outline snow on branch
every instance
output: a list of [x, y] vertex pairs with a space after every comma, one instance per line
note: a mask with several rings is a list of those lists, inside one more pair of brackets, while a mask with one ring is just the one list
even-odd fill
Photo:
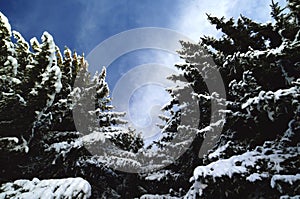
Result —
[[21, 180], [16, 180], [16, 181], [3, 184], [0, 188], [0, 198], [22, 199], [23, 198], [66, 198], [71, 199], [69, 198], [88, 199], [91, 195], [91, 185], [87, 181], [79, 177], [77, 178], [54, 179], [40, 180], [35, 177], [32, 181], [23, 179]]

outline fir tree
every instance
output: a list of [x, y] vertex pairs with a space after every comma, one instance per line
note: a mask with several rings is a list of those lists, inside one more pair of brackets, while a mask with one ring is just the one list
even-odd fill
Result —
[[[203, 160], [204, 165], [196, 168], [193, 176], [194, 184], [186, 196], [188, 198], [195, 198], [200, 196], [205, 198], [218, 197], [230, 198], [244, 196], [257, 198], [261, 196], [278, 197], [285, 195], [293, 196], [299, 194], [298, 189], [299, 179], [297, 166], [287, 166], [299, 164], [296, 143], [299, 143], [298, 127], [295, 123], [299, 110], [299, 69], [298, 65], [299, 59], [299, 25], [295, 8], [300, 4], [288, 0], [288, 10], [281, 9], [277, 3], [272, 2], [272, 16], [276, 22], [264, 24], [255, 22], [241, 15], [236, 24], [233, 19], [227, 21], [223, 18], [208, 17], [212, 24], [216, 25], [217, 29], [221, 29], [224, 34], [220, 39], [202, 37], [202, 43], [212, 49], [211, 53], [214, 57], [224, 79], [228, 97], [227, 101], [228, 113], [224, 131], [216, 147]], [[286, 188], [285, 181], [290, 181], [293, 188]], [[249, 194], [249, 190], [255, 191]], [[275, 167], [280, 164], [280, 168]]]
[[[20, 178], [62, 178], [66, 176], [80, 176], [93, 181], [92, 186], [96, 195], [113, 194], [116, 188], [116, 184], [121, 184], [123, 176], [118, 174], [109, 167], [111, 163], [109, 157], [104, 154], [97, 156], [87, 149], [97, 146], [105, 151], [114, 147], [113, 153], [117, 156], [123, 153], [129, 155], [128, 160], [121, 157], [117, 159], [118, 163], [126, 165], [134, 155], [143, 145], [143, 140], [133, 129], [129, 129], [122, 125], [126, 123], [122, 118], [124, 113], [115, 112], [110, 104], [109, 89], [105, 80], [106, 74], [105, 67], [101, 72], [92, 77], [88, 71], [88, 64], [84, 56], [80, 56], [66, 48], [62, 56], [50, 33], [44, 32], [41, 43], [36, 38], [30, 39], [30, 45], [25, 41], [21, 34], [15, 31], [11, 32], [11, 28], [6, 17], [0, 12], [0, 82], [0, 141], [1, 183]], [[76, 113], [80, 113], [80, 120], [74, 121]], [[103, 182], [97, 182], [98, 176], [102, 174]], [[11, 40], [13, 35], [16, 40]], [[103, 161], [106, 157], [107, 161]]]
[[[193, 158], [187, 154], [197, 153], [188, 150], [184, 156], [175, 161], [176, 168], [188, 168], [186, 174], [193, 170], [192, 179], [193, 183], [185, 198], [235, 198], [245, 196], [252, 198], [265, 197], [278, 198], [299, 195], [299, 169], [295, 166], [299, 164], [299, 156], [297, 144], [299, 140], [299, 83], [299, 3], [295, 1], [287, 1], [287, 9], [281, 8], [278, 3], [271, 2], [273, 22], [259, 23], [241, 15], [238, 20], [213, 17], [208, 14], [208, 20], [224, 33], [219, 39], [203, 36], [199, 44], [193, 44], [182, 42], [182, 49], [179, 53], [186, 63], [175, 65], [184, 72], [178, 76], [173, 75], [170, 79], [184, 81], [183, 85], [189, 84], [193, 89], [192, 93], [187, 91], [187, 87], [182, 86], [182, 82], [175, 88], [169, 90], [173, 100], [164, 108], [172, 113], [170, 118], [166, 118], [167, 125], [164, 129], [165, 136], [157, 143], [162, 147], [170, 145], [173, 138], [184, 128], [202, 137], [204, 134], [209, 135], [210, 131], [204, 127], [209, 124], [212, 129], [214, 125], [208, 123], [210, 117], [213, 113], [209, 112], [212, 100], [217, 100], [221, 104], [225, 103], [228, 110], [224, 128], [222, 134], [214, 148], [195, 164], [190, 163]], [[204, 82], [207, 75], [214, 66], [205, 64], [207, 61], [202, 49], [206, 49], [213, 58], [223, 78], [227, 95], [226, 101], [217, 99], [215, 95], [209, 94]], [[187, 96], [192, 94], [199, 104], [200, 115], [198, 128], [192, 129], [188, 126], [184, 127], [180, 120], [180, 116], [185, 110], [180, 107], [185, 103], [177, 97], [183, 94]], [[164, 193], [168, 196], [179, 194], [179, 184], [173, 185], [165, 179], [166, 185], [173, 188], [173, 193]], [[188, 177], [169, 166], [169, 171], [175, 171], [174, 176], [179, 175], [181, 180]], [[202, 145], [202, 139], [195, 139], [191, 146]], [[183, 180], [181, 187], [186, 188]], [[289, 188], [286, 182], [291, 183]], [[250, 194], [249, 190], [254, 190]], [[193, 169], [198, 164], [199, 166]]]

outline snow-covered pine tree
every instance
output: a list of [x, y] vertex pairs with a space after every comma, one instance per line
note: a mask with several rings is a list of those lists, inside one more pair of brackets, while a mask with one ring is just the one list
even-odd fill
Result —
[[[271, 2], [273, 22], [259, 23], [241, 15], [238, 20], [213, 17], [208, 15], [209, 21], [224, 33], [219, 39], [203, 36], [199, 44], [183, 44], [183, 57], [187, 63], [182, 65], [184, 75], [190, 74], [194, 66], [201, 63], [197, 57], [201, 52], [200, 46], [204, 46], [209, 51], [222, 75], [227, 93], [227, 114], [225, 126], [222, 134], [214, 149], [210, 151], [196, 169], [192, 170], [193, 174], [191, 179], [193, 184], [184, 198], [235, 198], [242, 197], [257, 198], [262, 197], [279, 198], [300, 197], [299, 186], [300, 181], [299, 174], [299, 144], [300, 140], [299, 131], [299, 77], [300, 72], [299, 63], [299, 41], [300, 37], [299, 16], [299, 1], [287, 0], [287, 9], [281, 8], [278, 3]], [[180, 125], [180, 114], [171, 114], [171, 118], [165, 129], [171, 129], [173, 137]], [[173, 188], [172, 192], [163, 196], [176, 196], [180, 195], [178, 188], [179, 179], [176, 185], [168, 184], [168, 178], [160, 176], [159, 180]], [[194, 95], [200, 98], [209, 99], [205, 89], [200, 87], [200, 91], [193, 87]], [[197, 77], [193, 78], [172, 76], [173, 79], [186, 79], [190, 82], [201, 82], [202, 78]], [[174, 104], [178, 106], [179, 102], [174, 99], [165, 110], [171, 110]], [[178, 161], [178, 167], [187, 168], [191, 164]], [[178, 173], [173, 173], [169, 178], [174, 179]], [[154, 175], [148, 175], [145, 180], [150, 179]], [[171, 91], [171, 96], [176, 96], [173, 91]], [[167, 142], [171, 137], [165, 137], [169, 139], [162, 140]], [[168, 144], [163, 142], [163, 146]]]
[[[213, 55], [225, 55], [220, 59], [224, 59], [220, 65], [225, 80], [228, 84], [229, 96], [228, 94], [229, 101], [234, 101], [229, 106], [239, 107], [251, 97], [257, 96], [262, 91], [275, 91], [282, 88], [290, 87], [293, 81], [300, 77], [297, 65], [299, 60], [297, 52], [295, 52], [297, 40], [297, 33], [298, 25], [294, 21], [293, 17], [287, 14], [278, 13], [278, 10], [283, 10], [274, 3], [272, 5], [272, 15], [275, 20], [274, 24], [269, 23], [265, 24], [261, 24], [253, 21], [245, 17], [238, 19], [237, 25], [230, 25], [222, 19], [218, 21], [216, 18], [209, 17], [213, 24], [217, 24], [217, 28], [221, 28], [225, 34], [220, 41], [215, 40], [215, 44], [205, 40], [202, 41], [219, 51]], [[257, 128], [250, 124], [244, 125], [240, 125], [240, 128], [244, 128], [244, 136], [248, 132], [250, 128], [254, 128], [256, 132], [268, 130], [269, 131], [279, 131], [283, 132], [286, 126], [293, 114], [290, 106], [285, 105], [286, 114], [277, 114], [279, 119], [270, 123], [270, 119], [266, 119], [265, 123], [256, 124]], [[240, 30], [247, 30], [247, 41], [254, 44], [256, 40], [262, 41], [260, 46], [253, 45], [243, 46], [246, 43], [233, 42], [232, 45], [236, 46], [236, 50], [232, 53], [228, 53], [226, 50], [218, 50], [221, 46], [226, 49], [228, 45], [222, 45], [219, 42], [225, 39], [233, 41], [240, 41], [243, 34], [238, 32]], [[229, 34], [227, 30], [235, 30], [236, 34]], [[289, 35], [285, 36], [281, 35], [288, 29]], [[268, 111], [268, 117], [272, 117]], [[263, 115], [259, 119], [264, 120]], [[294, 31], [294, 36], [290, 35]], [[238, 89], [240, 93], [235, 93]], [[273, 135], [269, 134], [267, 137]]]
[[[1, 147], [1, 160], [6, 162], [6, 164], [1, 164], [3, 176], [11, 178], [22, 173], [18, 166], [26, 162], [24, 156], [29, 156], [30, 148], [29, 144], [32, 140], [40, 127], [46, 125], [43, 119], [49, 117], [45, 113], [51, 105], [56, 94], [60, 92], [61, 85], [60, 78], [60, 70], [57, 66], [55, 57], [52, 52], [55, 46], [51, 36], [47, 33], [43, 33], [43, 42], [41, 45], [34, 41], [32, 48], [36, 50], [35, 54], [29, 51], [29, 46], [18, 32], [13, 31], [15, 42], [12, 41], [11, 28], [5, 16], [1, 12], [1, 43], [4, 45], [1, 45], [1, 75], [3, 82], [1, 85], [0, 100], [1, 114], [1, 146], [9, 143], [7, 147]], [[44, 57], [40, 54], [42, 47], [44, 51]], [[36, 61], [35, 57], [40, 57]]]
[[[16, 54], [13, 43], [12, 44], [11, 37], [12, 37], [11, 28], [7, 18], [1, 13], [0, 16], [0, 32], [1, 36], [0, 41], [1, 45], [0, 54], [1, 57], [0, 61], [1, 87], [0, 85], [1, 93], [0, 100], [1, 98], [0, 105], [2, 111], [0, 115], [2, 136], [9, 136], [13, 135], [16, 136], [21, 134], [20, 129], [16, 126], [12, 127], [12, 123], [16, 125], [18, 123], [15, 118], [19, 115], [18, 109], [23, 108], [26, 103], [22, 95], [21, 96], [17, 87], [21, 82], [21, 80], [17, 78], [18, 68], [18, 62], [16, 59]], [[14, 107], [17, 107], [17, 110], [14, 110]], [[7, 114], [9, 112], [12, 114]]]
[[76, 76], [77, 71], [79, 71], [82, 66], [77, 63], [77, 55], [74, 51], [73, 58], [71, 51], [66, 47], [64, 52], [64, 56], [62, 56], [58, 47], [56, 47], [56, 51], [57, 63], [61, 70], [61, 82], [62, 86], [61, 91], [57, 94], [52, 106], [48, 110], [52, 117], [50, 124], [50, 131], [61, 131], [59, 130], [67, 131], [76, 131], [76, 129], [73, 121], [72, 110], [74, 103], [73, 97], [76, 93], [73, 88], [74, 83]]
[[[68, 55], [71, 51], [65, 50], [65, 56], [72, 59], [72, 63], [68, 60], [67, 64], [71, 63], [77, 71], [77, 75], [75, 83], [71, 93], [69, 94], [73, 100], [71, 105], [72, 115], [76, 118], [75, 121], [76, 130], [80, 132], [80, 136], [76, 138], [64, 135], [66, 132], [62, 132], [61, 139], [55, 141], [48, 142], [49, 146], [46, 150], [56, 154], [53, 158], [55, 164], [64, 164], [65, 174], [85, 176], [91, 181], [96, 182], [91, 185], [97, 190], [93, 193], [104, 196], [108, 194], [110, 198], [114, 194], [118, 195], [115, 190], [117, 185], [122, 183], [123, 177], [109, 167], [116, 168], [130, 166], [131, 162], [135, 162], [129, 158], [134, 157], [134, 153], [143, 146], [143, 139], [133, 130], [128, 129], [121, 125], [126, 123], [122, 118], [125, 113], [113, 112], [113, 108], [110, 104], [109, 91], [108, 85], [105, 80], [106, 74], [106, 70], [104, 67], [99, 75], [96, 73], [91, 79], [88, 69], [88, 64], [84, 58], [74, 53], [72, 57]], [[59, 176], [63, 174], [55, 173]], [[99, 181], [94, 179], [102, 179]]]
[[[211, 133], [216, 126], [222, 124], [223, 120], [216, 123], [209, 124], [216, 113], [212, 113], [211, 107], [212, 101], [216, 102], [220, 100], [216, 91], [209, 92], [206, 82], [217, 69], [212, 59], [204, 45], [200, 44], [194, 44], [187, 42], [181, 41], [182, 49], [178, 53], [185, 62], [174, 65], [182, 72], [167, 78], [175, 82], [176, 86], [167, 90], [173, 99], [162, 108], [169, 113], [170, 117], [161, 117], [166, 121], [166, 125], [163, 129], [163, 134], [161, 139], [155, 142], [159, 147], [159, 153], [164, 155], [167, 160], [172, 164], [165, 168], [165, 172], [161, 171], [156, 172], [156, 176], [161, 176], [161, 173], [165, 173], [164, 177], [156, 180], [160, 181], [164, 179], [165, 186], [162, 186], [159, 191], [161, 192], [168, 191], [168, 185], [177, 191], [188, 188], [188, 181], [194, 168], [201, 163], [201, 157], [199, 157], [199, 151], [205, 137], [211, 141], [214, 138]], [[155, 173], [151, 173], [145, 176], [145, 180], [152, 178]], [[216, 78], [210, 79], [210, 83], [217, 85]], [[219, 101], [224, 103], [225, 99]], [[214, 137], [217, 141], [218, 136]]]
[[[44, 125], [42, 121], [45, 116], [46, 118], [45, 112], [52, 104], [56, 94], [60, 92], [61, 86], [61, 73], [59, 68], [56, 64], [56, 58], [53, 51], [55, 46], [51, 37], [48, 33], [44, 33], [43, 38], [43, 43], [41, 44], [41, 48], [46, 54], [41, 56], [40, 52], [30, 53], [28, 49], [28, 45], [19, 33], [14, 32], [15, 36], [17, 39], [16, 50], [13, 46], [14, 57], [8, 56], [7, 64], [10, 60], [14, 59], [14, 63], [15, 67], [11, 69], [12, 74], [16, 74], [16, 77], [12, 77], [15, 83], [19, 78], [18, 84], [9, 89], [16, 93], [11, 95], [11, 100], [7, 99], [3, 101], [3, 106], [7, 106], [10, 104], [14, 114], [6, 115], [11, 118], [9, 128], [10, 135], [19, 137], [23, 136], [29, 139], [33, 136], [34, 129]], [[2, 94], [4, 99], [7, 92], [3, 91]], [[6, 133], [4, 129], [2, 133], [3, 137]], [[3, 107], [2, 113], [7, 113]], [[9, 71], [7, 71], [7, 76], [9, 80]], [[36, 46], [36, 50], [40, 47]]]
[[[203, 93], [207, 90], [204, 83], [199, 70], [199, 66], [194, 64], [196, 63], [190, 60], [183, 64], [177, 64], [176, 67], [183, 72], [169, 77], [167, 78], [177, 83], [177, 85], [173, 88], [168, 88], [167, 90], [172, 98], [171, 97], [171, 101], [162, 108], [169, 113], [170, 117], [160, 117], [166, 122], [166, 126], [163, 127], [163, 137], [158, 141], [155, 142], [161, 147], [166, 147], [176, 137], [182, 136], [184, 141], [184, 134], [187, 132], [183, 132], [181, 136], [178, 128], [185, 129], [190, 129], [186, 131], [194, 131], [194, 136], [200, 124], [199, 119], [200, 114], [197, 114], [197, 110], [189, 109], [192, 107], [198, 109], [198, 100], [194, 99], [196, 93], [195, 89], [200, 86], [204, 86]], [[197, 46], [189, 43], [181, 42], [182, 46], [183, 45], [187, 47], [179, 53], [182, 59], [189, 57], [193, 52], [193, 48]], [[187, 121], [183, 121], [184, 119], [184, 115], [194, 116]], [[196, 114], [186, 113], [193, 110]], [[206, 114], [208, 118], [209, 114]], [[197, 78], [197, 82], [195, 81]]]
[[56, 50], [56, 46], [52, 37], [49, 33], [45, 32], [42, 37], [42, 42], [39, 46], [34, 38], [31, 40], [32, 46], [37, 45], [35, 51], [36, 51], [33, 55], [33, 60], [32, 67], [30, 72], [31, 82], [29, 83], [35, 83], [33, 84], [30, 92], [31, 96], [29, 98], [32, 100], [30, 104], [33, 111], [35, 112], [37, 120], [34, 123], [33, 131], [37, 131], [41, 132], [42, 129], [48, 130], [48, 126], [51, 124], [52, 114], [51, 112], [48, 112], [48, 110], [53, 104], [55, 100], [56, 94], [60, 93], [62, 87], [61, 78], [62, 74], [60, 68], [57, 64]]
[[[79, 56], [67, 49], [62, 56], [51, 35], [46, 32], [42, 35], [42, 43], [35, 38], [31, 39], [30, 45], [24, 40], [20, 33], [12, 31], [16, 40], [12, 40], [11, 28], [6, 17], [0, 12], [0, 41], [1, 45], [0, 53], [0, 151], [1, 183], [20, 178], [61, 178], [67, 176], [80, 176], [87, 178], [93, 182], [94, 193], [114, 195], [117, 184], [122, 184], [122, 177], [117, 177], [116, 173], [106, 163], [112, 162], [97, 160], [85, 149], [90, 143], [99, 144], [90, 133], [100, 133], [104, 139], [111, 140], [112, 144], [118, 147], [115, 153], [120, 154], [120, 148], [128, 151], [129, 156], [133, 156], [135, 152], [143, 146], [142, 138], [132, 129], [117, 127], [117, 125], [125, 122], [121, 119], [123, 113], [113, 112], [110, 104], [109, 91], [105, 78], [106, 74], [105, 69], [99, 74], [91, 78], [88, 72], [88, 65], [83, 56]], [[81, 121], [83, 125], [86, 124], [86, 131], [77, 131], [73, 118], [74, 109], [82, 110], [89, 122]], [[92, 106], [84, 107], [84, 103], [89, 96], [92, 101]], [[75, 84], [78, 79], [81, 85]], [[99, 183], [98, 178], [103, 178]]]
[[202, 42], [213, 50], [211, 52], [222, 73], [228, 94], [227, 105], [229, 110], [223, 134], [216, 147], [204, 158], [204, 165], [196, 168], [192, 179], [194, 183], [185, 198], [221, 198], [233, 198], [243, 196], [253, 198], [264, 197], [277, 198], [281, 197], [286, 198], [300, 194], [299, 189], [299, 161], [299, 125], [298, 121], [299, 107], [299, 77], [300, 72], [299, 65], [300, 58], [299, 53], [299, 36], [300, 32], [299, 21], [299, 2], [287, 1], [287, 9], [282, 9], [278, 3], [271, 2], [272, 14], [274, 21], [263, 24], [241, 16], [236, 23], [232, 18], [226, 22], [225, 18], [208, 17], [212, 24], [216, 25], [217, 29], [221, 29], [224, 34], [220, 39], [203, 37]]
[[75, 84], [75, 90], [80, 90], [80, 98], [74, 107], [73, 111], [74, 115], [77, 119], [75, 120], [77, 129], [84, 135], [93, 134], [103, 134], [103, 136], [119, 147], [124, 147], [121, 149], [126, 149], [130, 150], [135, 149], [135, 151], [143, 146], [143, 142], [141, 137], [133, 130], [129, 130], [124, 126], [127, 122], [121, 118], [126, 114], [122, 112], [117, 112], [113, 111], [113, 107], [111, 104], [111, 99], [109, 96], [109, 90], [107, 82], [105, 81], [106, 75], [106, 69], [104, 66], [100, 74], [96, 73], [92, 79], [87, 71], [88, 63], [81, 57], [80, 64], [85, 66], [78, 72]]

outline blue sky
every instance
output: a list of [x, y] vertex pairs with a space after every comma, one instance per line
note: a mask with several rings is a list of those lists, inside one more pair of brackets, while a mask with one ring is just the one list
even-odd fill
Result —
[[98, 44], [109, 37], [126, 30], [141, 27], [163, 27], [173, 29], [189, 35], [197, 40], [201, 33], [210, 34], [213, 30], [206, 21], [205, 13], [211, 13], [218, 16], [237, 17], [241, 12], [245, 15], [261, 21], [269, 20], [268, 14], [270, 10], [268, 6], [271, 1], [267, 0], [181, 0], [80, 0], [25, 0], [0, 0], [0, 10], [8, 17], [13, 28], [22, 33], [24, 37], [28, 40], [34, 36], [39, 37], [45, 30], [51, 33], [54, 37], [56, 42], [60, 47], [69, 46], [72, 50], [75, 49], [80, 53], [85, 52], [86, 55]]
[[[187, 36], [197, 42], [202, 34], [215, 36], [220, 34], [209, 23], [206, 19], [206, 12], [216, 16], [234, 17], [236, 18], [241, 14], [261, 22], [271, 21], [269, 14], [270, 10], [269, 5], [272, 0], [50, 0], [0, 0], [0, 11], [7, 16], [11, 24], [12, 28], [20, 32], [28, 42], [33, 37], [40, 38], [43, 32], [47, 31], [52, 34], [57, 45], [62, 49], [67, 46], [72, 50], [76, 50], [80, 55], [84, 52], [86, 56], [100, 43], [112, 36], [124, 31], [135, 28], [150, 27], [159, 27], [171, 29], [179, 32]], [[132, 52], [125, 55], [121, 56], [109, 66], [107, 80], [112, 90], [124, 74], [136, 67], [142, 64], [151, 63], [157, 63], [172, 66], [179, 58], [173, 55], [169, 55], [165, 52], [152, 50], [141, 50]], [[136, 90], [131, 99], [129, 108], [133, 117], [141, 120], [140, 124], [148, 128], [149, 124], [144, 125], [153, 111], [152, 107], [154, 107], [156, 112], [157, 105], [166, 102], [166, 93], [162, 92], [164, 87], [159, 88], [155, 84], [151, 93], [151, 87], [142, 85], [141, 88]], [[141, 106], [146, 106], [144, 116], [141, 112]], [[280, 4], [284, 5], [284, 0], [280, 0]], [[144, 99], [142, 103], [137, 99]], [[145, 77], [150, 74], [144, 74]], [[146, 88], [145, 92], [141, 91]], [[138, 122], [136, 119], [133, 123]]]
[[173, 0], [154, 1], [150, 0], [117, 0], [113, 1], [109, 0], [53, 0], [49, 1], [45, 0], [14, 0], [10, 1], [2, 0], [0, 3], [0, 10], [8, 17], [13, 28], [17, 30], [23, 34], [27, 40], [35, 36], [39, 37], [45, 30], [51, 33], [54, 37], [57, 44], [61, 47], [67, 46], [78, 51], [87, 53], [93, 49], [98, 43], [113, 35], [126, 30], [134, 28], [147, 26], [162, 27], [166, 27], [171, 28], [169, 24], [171, 19], [176, 17], [179, 7], [177, 2]]

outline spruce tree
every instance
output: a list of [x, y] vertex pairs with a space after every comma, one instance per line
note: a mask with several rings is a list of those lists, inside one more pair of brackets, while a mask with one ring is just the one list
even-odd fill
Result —
[[[22, 178], [63, 178], [67, 176], [80, 176], [92, 181], [93, 195], [114, 195], [117, 184], [122, 184], [122, 177], [109, 167], [111, 163], [109, 157], [102, 153], [98, 157], [87, 149], [94, 146], [99, 147], [105, 151], [114, 147], [114, 155], [129, 154], [128, 161], [124, 156], [118, 157], [118, 161], [125, 166], [135, 154], [143, 145], [143, 139], [132, 129], [122, 126], [126, 122], [122, 119], [124, 113], [115, 112], [110, 104], [109, 89], [105, 80], [106, 74], [105, 67], [100, 73], [93, 76], [88, 72], [88, 64], [84, 56], [80, 56], [66, 48], [62, 55], [59, 48], [55, 44], [50, 33], [44, 32], [40, 42], [35, 38], [31, 39], [29, 45], [19, 32], [11, 31], [7, 18], [0, 12], [0, 82], [0, 141], [1, 183]], [[85, 120], [74, 121], [77, 112]], [[99, 182], [94, 179], [99, 179], [99, 174], [104, 181]]]
[[[198, 160], [198, 168], [189, 161], [175, 160], [176, 168], [188, 168], [187, 174], [192, 171], [192, 185], [184, 198], [236, 198], [241, 197], [257, 198], [261, 197], [276, 198], [282, 197], [287, 198], [299, 195], [299, 141], [299, 76], [300, 72], [299, 67], [299, 2], [288, 0], [286, 9], [280, 7], [278, 3], [272, 2], [271, 6], [274, 22], [260, 23], [241, 15], [237, 20], [213, 17], [208, 14], [208, 20], [224, 33], [219, 39], [203, 36], [198, 44], [193, 44], [182, 42], [182, 49], [179, 53], [186, 63], [175, 65], [184, 72], [179, 75], [173, 75], [170, 79], [188, 82], [193, 89], [192, 93], [200, 107], [199, 129], [194, 132], [202, 136], [210, 132], [203, 127], [208, 124], [211, 114], [209, 110], [212, 100], [219, 100], [207, 90], [204, 83], [206, 75], [214, 65], [205, 67], [205, 57], [202, 52], [205, 48], [213, 58], [224, 81], [227, 97], [226, 101], [220, 99], [218, 103], [225, 103], [227, 107], [225, 124], [222, 134], [213, 148], [204, 157]], [[180, 113], [185, 110], [180, 108], [183, 103], [177, 97], [180, 89], [182, 94], [191, 95], [179, 83], [177, 87], [169, 90], [173, 100], [164, 108], [172, 113], [170, 118], [164, 118], [168, 125], [163, 129], [165, 135], [158, 143], [161, 148], [167, 146], [183, 126], [180, 122]], [[172, 187], [173, 191], [168, 193], [159, 190], [167, 196], [180, 196], [179, 186], [171, 183], [164, 179], [167, 186]], [[203, 144], [201, 139], [195, 141], [191, 146]], [[191, 161], [189, 150], [184, 155]], [[180, 180], [186, 177], [179, 173]], [[171, 178], [175, 177], [179, 172], [175, 172]], [[183, 180], [181, 187], [186, 188]], [[192, 133], [193, 129], [185, 128]], [[172, 166], [170, 170], [176, 171]]]
[[[207, 198], [216, 197], [231, 198], [243, 196], [255, 198], [267, 196], [273, 198], [283, 196], [289, 197], [299, 194], [299, 171], [295, 165], [299, 164], [299, 156], [297, 144], [299, 140], [299, 125], [298, 121], [299, 107], [299, 32], [298, 11], [299, 3], [288, 1], [287, 9], [283, 9], [276, 3], [272, 2], [271, 6], [274, 22], [263, 24], [242, 16], [235, 22], [232, 18], [226, 22], [225, 18], [208, 17], [211, 23], [215, 25], [217, 29], [221, 29], [224, 34], [220, 39], [202, 37], [202, 44], [209, 47], [223, 77], [228, 95], [227, 102], [228, 112], [223, 133], [215, 148], [203, 160], [204, 166], [198, 166], [194, 171], [193, 179], [194, 183], [186, 197], [191, 198], [200, 197]], [[286, 186], [287, 180], [291, 185], [290, 189]]]

